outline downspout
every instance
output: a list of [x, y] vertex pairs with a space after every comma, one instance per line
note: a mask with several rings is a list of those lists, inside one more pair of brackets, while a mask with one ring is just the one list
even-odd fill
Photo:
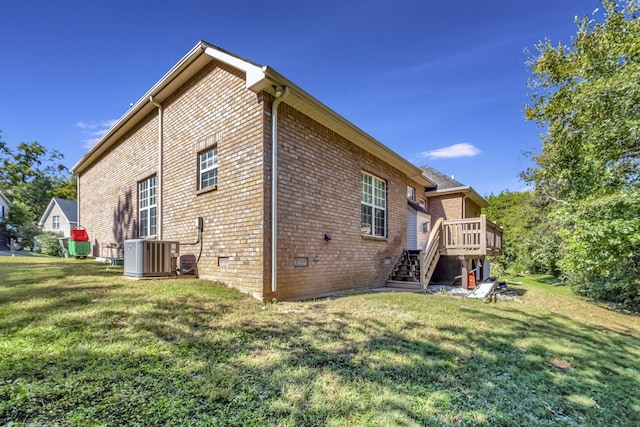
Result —
[[77, 192], [76, 196], [77, 202], [76, 211], [77, 209], [76, 216], [76, 228], [77, 228], [81, 225], [81, 221], [80, 212], [81, 211], [80, 206], [81, 197], [79, 196], [81, 195], [80, 190], [81, 189], [80, 184], [80, 176], [78, 175], [74, 175], [72, 176], [76, 176], [76, 180]]
[[274, 292], [277, 290], [277, 182], [278, 175], [277, 170], [278, 132], [277, 126], [278, 116], [278, 106], [289, 93], [288, 87], [280, 88], [274, 87], [275, 91], [275, 99], [273, 100], [271, 109], [272, 115], [272, 175], [271, 179], [272, 183], [271, 212], [272, 225], [271, 230], [271, 291]]
[[157, 240], [162, 240], [162, 188], [163, 184], [162, 179], [163, 167], [162, 169], [163, 161], [163, 110], [162, 105], [155, 102], [151, 94], [149, 101], [158, 108], [158, 168], [156, 184], [156, 204], [157, 208], [156, 217], [156, 232]]

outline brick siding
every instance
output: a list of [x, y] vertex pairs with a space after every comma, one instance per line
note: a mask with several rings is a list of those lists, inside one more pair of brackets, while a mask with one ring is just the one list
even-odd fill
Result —
[[[407, 212], [406, 193], [407, 177], [395, 169], [364, 151], [349, 141], [287, 105], [280, 104], [279, 119], [278, 264], [278, 290], [274, 296], [265, 285], [265, 298], [287, 299], [326, 295], [349, 290], [383, 286], [406, 244], [406, 218]], [[387, 239], [362, 237], [361, 232], [360, 214], [361, 208], [361, 174], [362, 170], [387, 181]], [[295, 267], [296, 257], [308, 259], [308, 267]], [[325, 234], [331, 235], [331, 241], [324, 241]]]
[[[247, 91], [242, 73], [214, 61], [204, 68], [163, 103], [163, 161], [161, 191], [162, 239], [195, 242], [197, 234], [193, 224], [198, 216], [204, 219], [202, 255], [198, 267], [200, 277], [221, 281], [260, 298], [292, 299], [326, 295], [349, 290], [382, 286], [406, 246], [407, 176], [284, 103], [280, 104], [279, 137], [278, 290], [272, 294], [270, 280], [271, 264], [271, 96]], [[101, 245], [138, 237], [137, 182], [158, 173], [158, 112], [153, 112], [123, 137], [105, 154], [80, 175], [80, 221], [87, 229], [92, 240], [94, 256], [101, 256]], [[360, 229], [360, 192], [361, 170], [387, 181], [387, 239], [363, 238]], [[218, 187], [212, 191], [198, 192], [198, 152], [214, 145], [218, 147]], [[197, 257], [200, 247], [183, 245], [180, 254]], [[308, 267], [295, 267], [295, 258], [307, 258]], [[331, 235], [331, 241], [324, 241], [325, 232]]]

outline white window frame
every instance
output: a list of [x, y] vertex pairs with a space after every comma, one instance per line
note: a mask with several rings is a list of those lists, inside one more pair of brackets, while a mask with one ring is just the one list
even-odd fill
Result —
[[407, 197], [410, 201], [415, 202], [416, 202], [416, 190], [415, 188], [411, 186], [407, 186]]
[[198, 189], [199, 191], [211, 189], [216, 189], [218, 184], [218, 165], [219, 161], [218, 157], [217, 146], [214, 146], [203, 151], [198, 154]]
[[387, 238], [387, 182], [380, 178], [362, 171], [361, 176], [361, 232], [363, 236], [367, 236], [383, 238]]
[[426, 210], [427, 206], [426, 208], [426, 200], [422, 198], [420, 198], [419, 201], [419, 206], [425, 210]]
[[58, 215], [53, 215], [52, 218], [52, 227], [55, 231], [56, 230], [60, 229], [60, 216]]
[[138, 229], [140, 238], [143, 238], [155, 236], [157, 232], [157, 213], [156, 176], [155, 175], [143, 180], [138, 183], [138, 214], [139, 224]]

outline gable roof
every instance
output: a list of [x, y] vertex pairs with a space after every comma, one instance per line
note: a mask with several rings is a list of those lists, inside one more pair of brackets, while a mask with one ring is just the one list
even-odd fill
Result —
[[160, 104], [199, 71], [212, 61], [219, 61], [245, 73], [246, 79], [246, 88], [257, 93], [264, 91], [273, 95], [277, 89], [288, 88], [288, 97], [282, 101], [318, 122], [341, 135], [361, 148], [388, 163], [422, 185], [429, 186], [433, 185], [420, 169], [351, 123], [270, 67], [261, 65], [233, 54], [207, 42], [201, 41], [177, 63], [141, 98], [132, 106], [71, 170], [72, 174], [79, 175], [103, 154], [122, 136], [156, 108], [156, 104]]
[[46, 220], [54, 206], [57, 205], [69, 223], [77, 223], [77, 201], [70, 200], [59, 198], [52, 198], [44, 212], [38, 224], [39, 226], [43, 226]]
[[3, 194], [1, 190], [0, 191], [0, 197], [6, 201], [6, 203], [10, 206], [12, 205], [11, 201]]
[[420, 167], [426, 177], [436, 185], [431, 188], [427, 188], [426, 195], [429, 196], [433, 196], [457, 193], [462, 193], [466, 195], [481, 207], [488, 207], [488, 202], [474, 190], [471, 186], [465, 185], [433, 168], [425, 165]]

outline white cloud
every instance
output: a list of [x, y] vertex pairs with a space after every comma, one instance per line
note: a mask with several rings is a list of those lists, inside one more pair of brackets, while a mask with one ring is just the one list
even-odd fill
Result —
[[87, 138], [82, 140], [84, 147], [89, 148], [93, 147], [108, 131], [116, 122], [118, 120], [110, 119], [106, 120], [86, 122], [80, 121], [76, 123], [76, 126], [81, 129]]
[[468, 143], [458, 143], [450, 146], [424, 152], [420, 153], [420, 157], [423, 157], [431, 159], [451, 158], [466, 157], [473, 157], [480, 154], [481, 150], [474, 146]]

